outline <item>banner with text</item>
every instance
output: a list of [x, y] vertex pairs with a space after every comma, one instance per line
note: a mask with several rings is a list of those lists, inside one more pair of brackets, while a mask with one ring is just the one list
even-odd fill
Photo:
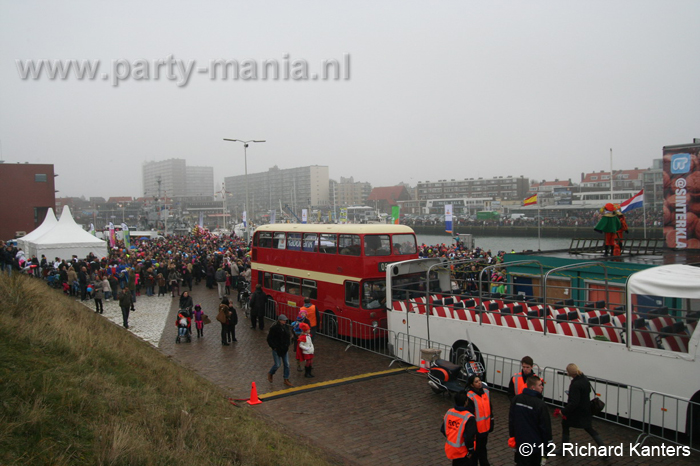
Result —
[[446, 204], [445, 207], [445, 226], [446, 232], [452, 234], [453, 232], [453, 218], [452, 214], [453, 210], [453, 205], [451, 204]]
[[675, 249], [700, 249], [700, 223], [695, 221], [700, 212], [700, 144], [693, 144], [679, 147], [678, 146], [664, 147], [663, 156], [663, 173], [665, 198], [663, 209], [665, 242], [667, 247]]

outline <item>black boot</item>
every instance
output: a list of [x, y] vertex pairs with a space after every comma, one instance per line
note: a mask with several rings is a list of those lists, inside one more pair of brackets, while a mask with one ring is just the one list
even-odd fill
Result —
[[312, 372], [314, 367], [310, 366], [308, 368], [309, 377], [313, 378], [314, 376]]
[[310, 373], [310, 369], [312, 369], [308, 366], [306, 366], [305, 369], [305, 378], [310, 378], [313, 376]]

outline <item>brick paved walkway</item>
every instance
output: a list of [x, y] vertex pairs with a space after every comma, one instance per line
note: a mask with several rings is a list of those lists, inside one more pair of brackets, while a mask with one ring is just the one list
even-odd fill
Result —
[[[256, 406], [243, 405], [242, 409], [251, 409], [290, 434], [306, 437], [311, 443], [332, 451], [342, 464], [368, 466], [393, 464], [412, 465], [450, 465], [444, 454], [444, 441], [439, 429], [444, 412], [452, 406], [450, 400], [432, 393], [424, 376], [412, 370], [374, 379], [358, 381], [330, 388], [298, 393], [268, 401]], [[272, 356], [266, 342], [267, 329], [272, 322], [267, 321], [265, 331], [250, 329], [249, 322], [239, 310], [238, 341], [230, 346], [222, 346], [220, 340], [220, 325], [215, 319], [219, 301], [215, 290], [209, 290], [201, 283], [191, 293], [195, 303], [200, 303], [213, 322], [205, 327], [205, 336], [190, 343], [175, 344], [177, 300], [169, 298], [141, 298], [137, 304], [137, 313], [132, 315], [134, 333], [145, 326], [141, 319], [150, 314], [164, 316], [162, 312], [150, 310], [170, 301], [169, 313], [161, 327], [160, 350], [225, 389], [232, 398], [249, 398], [251, 383], [255, 381], [259, 395], [283, 390], [282, 369], [278, 371], [273, 384], [267, 382], [266, 374], [272, 364]], [[292, 359], [291, 379], [296, 387], [389, 369], [390, 359], [352, 347], [347, 350], [345, 344], [319, 336], [316, 341], [315, 379], [305, 379], [302, 372], [297, 372]], [[489, 457], [493, 465], [513, 465], [513, 450], [507, 447], [508, 399], [503, 393], [493, 392], [493, 401], [496, 418], [495, 431], [489, 436]], [[700, 455], [695, 453], [689, 457], [613, 457], [608, 459], [580, 457], [550, 458], [546, 465], [634, 465], [661, 464], [696, 465], [700, 460]], [[635, 443], [638, 432], [595, 420], [594, 425], [608, 444], [625, 444], [625, 452], [629, 451], [628, 444]], [[572, 429], [572, 441], [587, 444], [590, 440], [584, 430]], [[553, 418], [554, 437], [557, 442], [561, 436], [560, 421]], [[660, 445], [659, 441], [650, 438], [644, 445]], [[153, 330], [159, 327], [154, 323], [147, 326]]]

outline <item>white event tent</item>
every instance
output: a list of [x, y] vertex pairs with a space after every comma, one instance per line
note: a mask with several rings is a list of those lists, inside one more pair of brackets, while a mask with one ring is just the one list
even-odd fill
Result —
[[107, 243], [89, 233], [76, 223], [71, 214], [68, 206], [64, 206], [61, 216], [53, 228], [39, 237], [27, 243], [29, 251], [28, 257], [45, 255], [49, 261], [57, 257], [64, 259], [70, 259], [74, 254], [79, 258], [84, 258], [92, 253], [99, 258], [107, 256]]
[[49, 208], [44, 220], [41, 225], [23, 237], [17, 240], [17, 246], [25, 252], [25, 257], [32, 258], [29, 249], [29, 243], [34, 240], [37, 239], [55, 227], [57, 223], [57, 220], [53, 208]]

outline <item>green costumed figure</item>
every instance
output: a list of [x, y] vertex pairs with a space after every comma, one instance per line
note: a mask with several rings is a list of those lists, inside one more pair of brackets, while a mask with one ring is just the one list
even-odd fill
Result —
[[614, 251], [615, 241], [618, 236], [618, 232], [624, 227], [619, 217], [621, 213], [613, 203], [607, 203], [604, 207], [600, 209], [602, 216], [594, 228], [595, 231], [605, 234], [605, 242], [604, 255], [607, 256]]

